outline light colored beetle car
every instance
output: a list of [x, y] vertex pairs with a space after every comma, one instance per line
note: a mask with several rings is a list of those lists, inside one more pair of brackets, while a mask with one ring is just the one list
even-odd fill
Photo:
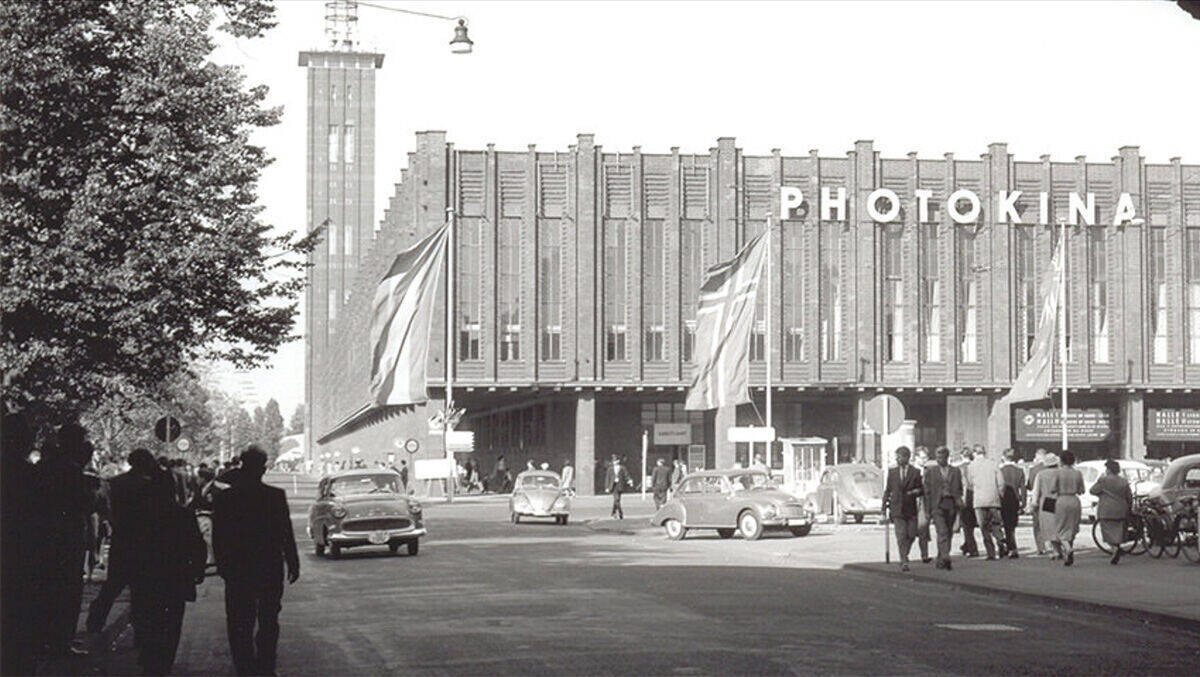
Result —
[[519, 523], [521, 517], [539, 517], [544, 518], [553, 517], [558, 524], [564, 525], [568, 524], [571, 504], [567, 490], [561, 486], [561, 478], [556, 472], [545, 470], [529, 470], [519, 474], [514, 482], [514, 487], [509, 502], [511, 520], [515, 523]]
[[721, 538], [731, 538], [737, 530], [748, 540], [758, 539], [767, 530], [788, 530], [795, 536], [806, 536], [812, 530], [813, 518], [799, 499], [782, 491], [773, 485], [766, 472], [758, 470], [735, 469], [692, 473], [682, 480], [674, 495], [652, 518], [652, 524], [664, 527], [667, 537], [672, 540], [681, 540], [691, 528], [715, 529]]
[[334, 473], [319, 481], [317, 497], [309, 510], [308, 533], [313, 540], [316, 554], [323, 555], [327, 550], [332, 557], [337, 558], [343, 549], [366, 545], [385, 545], [395, 554], [402, 544], [409, 555], [418, 555], [420, 537], [426, 535], [421, 505], [403, 493], [400, 475], [390, 470], [361, 469]]

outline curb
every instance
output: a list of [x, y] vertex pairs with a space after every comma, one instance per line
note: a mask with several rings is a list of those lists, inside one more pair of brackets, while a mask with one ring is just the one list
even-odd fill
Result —
[[1047, 594], [991, 587], [983, 584], [917, 576], [897, 570], [883, 570], [864, 564], [851, 563], [843, 565], [842, 569], [921, 583], [930, 583], [946, 585], [956, 589], [975, 593], [1046, 604], [1057, 607], [1096, 613], [1116, 614], [1133, 620], [1146, 621], [1169, 626], [1193, 632], [1200, 632], [1200, 620], [1193, 619], [1160, 612], [1054, 596]]

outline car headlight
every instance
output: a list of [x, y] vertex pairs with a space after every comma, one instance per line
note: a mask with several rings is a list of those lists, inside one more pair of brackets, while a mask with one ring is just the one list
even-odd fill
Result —
[[555, 509], [565, 509], [567, 502], [565, 497], [560, 497], [555, 500], [553, 507]]
[[331, 514], [334, 518], [339, 519], [346, 517], [347, 513], [344, 507], [340, 506], [334, 506], [331, 510]]
[[764, 507], [762, 511], [764, 518], [768, 519], [772, 518], [777, 514], [778, 510], [776, 506], [772, 504]]
[[524, 507], [530, 507], [529, 499], [524, 495], [519, 495], [514, 497], [514, 505]]

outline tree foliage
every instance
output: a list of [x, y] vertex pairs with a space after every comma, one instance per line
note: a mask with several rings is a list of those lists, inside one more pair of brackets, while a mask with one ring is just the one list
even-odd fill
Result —
[[274, 459], [280, 451], [280, 441], [285, 432], [283, 418], [277, 401], [272, 397], [264, 407], [256, 408], [253, 417], [254, 426], [257, 442], [270, 459]]
[[0, 349], [8, 406], [24, 408], [43, 421], [70, 419], [124, 388], [151, 392], [198, 358], [224, 358], [241, 367], [258, 366], [291, 335], [298, 297], [303, 287], [303, 257], [316, 238], [272, 237], [260, 217], [256, 184], [270, 158], [249, 139], [254, 129], [277, 124], [281, 111], [264, 106], [266, 87], [247, 85], [239, 68], [211, 63], [213, 25], [240, 37], [257, 37], [273, 25], [273, 7], [268, 0], [56, 0], [52, 2], [0, 2], [0, 300], [3, 340]]
[[288, 434], [297, 434], [305, 432], [305, 424], [306, 412], [305, 405], [302, 401], [297, 406], [292, 415], [289, 422]]

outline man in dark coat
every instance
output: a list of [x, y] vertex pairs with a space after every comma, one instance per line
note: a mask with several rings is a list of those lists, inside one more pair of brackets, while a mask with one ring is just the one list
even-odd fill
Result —
[[34, 554], [45, 545], [41, 541], [45, 536], [38, 527], [35, 470], [28, 458], [33, 449], [35, 435], [21, 414], [6, 414], [0, 428], [0, 483], [0, 575], [0, 663], [0, 675], [32, 674], [36, 664], [34, 649], [35, 629], [32, 619], [43, 612], [35, 594], [40, 577], [44, 575]]
[[889, 469], [883, 500], [883, 511], [885, 516], [889, 516], [895, 529], [899, 553], [901, 571], [909, 571], [908, 554], [917, 536], [917, 500], [924, 492], [920, 472], [909, 464], [911, 453], [907, 447], [903, 446], [896, 449], [897, 465]]
[[1010, 448], [1004, 450], [1002, 455], [1003, 459], [1000, 469], [1004, 484], [1004, 488], [1001, 500], [1001, 515], [1008, 556], [1012, 558], [1018, 558], [1018, 554], [1015, 534], [1022, 508], [1025, 502], [1025, 473], [1013, 462], [1014, 451]]
[[233, 486], [217, 495], [214, 503], [213, 526], [213, 546], [219, 574], [224, 578], [228, 636], [235, 669], [238, 675], [274, 674], [285, 566], [289, 583], [294, 583], [299, 577], [299, 560], [286, 497], [283, 490], [265, 485], [262, 481], [267, 459], [265, 452], [252, 446], [242, 456], [242, 468]]
[[665, 465], [664, 459], [659, 458], [652, 472], [651, 479], [651, 485], [656, 509], [661, 508], [663, 504], [667, 501], [667, 493], [671, 486], [671, 469]]
[[621, 495], [632, 486], [632, 481], [620, 457], [613, 455], [611, 464], [607, 472], [605, 484], [605, 488], [612, 493], [613, 497], [611, 516], [620, 519], [624, 518], [623, 509], [621, 505]]
[[952, 569], [950, 559], [951, 539], [956, 519], [963, 508], [963, 481], [960, 469], [949, 464], [949, 449], [943, 446], [936, 449], [935, 454], [937, 464], [926, 469], [924, 475], [925, 506], [936, 532], [937, 540], [937, 569]]

